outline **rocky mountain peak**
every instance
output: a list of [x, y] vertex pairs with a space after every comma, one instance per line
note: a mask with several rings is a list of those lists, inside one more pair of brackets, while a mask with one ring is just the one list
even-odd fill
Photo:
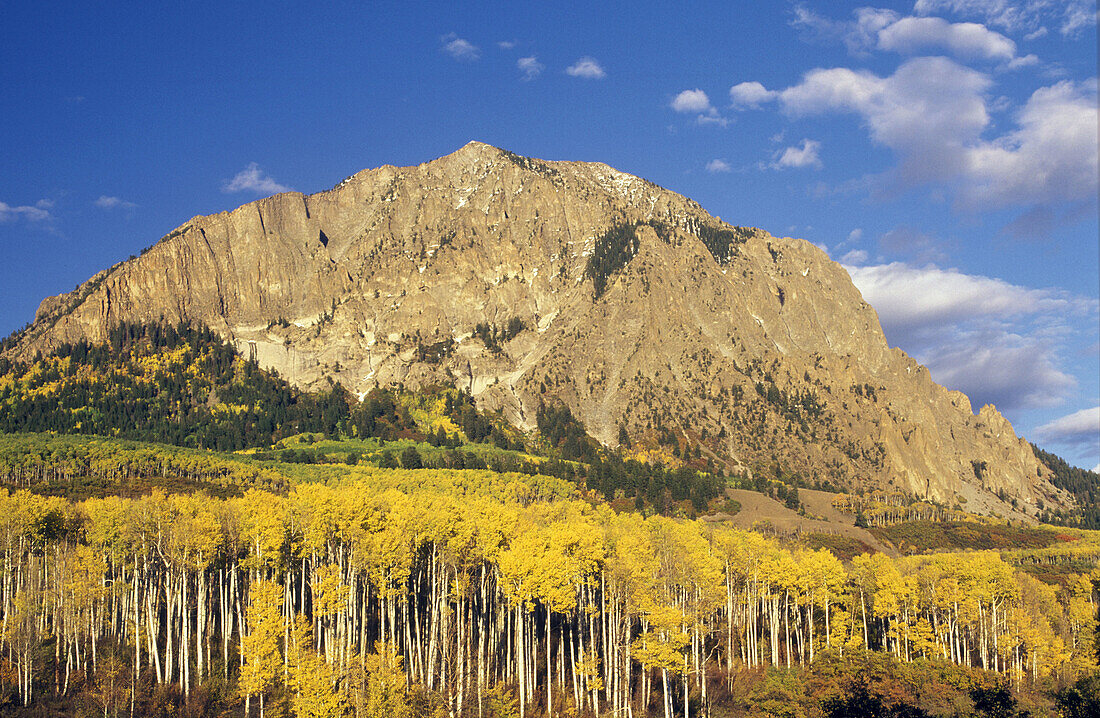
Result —
[[69, 294], [48, 298], [12, 353], [24, 356], [81, 338], [100, 340], [116, 321], [201, 321], [233, 341], [245, 353], [304, 387], [325, 386], [331, 378], [361, 396], [376, 385], [453, 382], [521, 426], [533, 428], [540, 405], [563, 402], [603, 442], [616, 445], [624, 431], [641, 457], [672, 462], [688, 447], [700, 447], [700, 456], [738, 471], [783, 472], [858, 490], [876, 489], [1010, 515], [1012, 508], [994, 495], [1016, 498], [1023, 513], [1059, 498], [1028, 446], [992, 406], [974, 416], [967, 397], [934, 384], [925, 368], [885, 342], [875, 311], [865, 303], [844, 270], [811, 244], [713, 218], [692, 200], [600, 163], [543, 161], [472, 141], [450, 155], [416, 166], [366, 169], [317, 194], [282, 193], [220, 214], [196, 217], [168, 234], [141, 256], [96, 275]]

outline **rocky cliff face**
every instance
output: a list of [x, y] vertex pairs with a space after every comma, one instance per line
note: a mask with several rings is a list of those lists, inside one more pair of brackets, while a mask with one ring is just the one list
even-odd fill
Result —
[[307, 388], [334, 379], [360, 394], [379, 384], [449, 381], [471, 389], [481, 406], [502, 411], [517, 424], [531, 428], [540, 402], [563, 402], [605, 443], [616, 444], [622, 427], [634, 440], [685, 439], [731, 467], [764, 470], [778, 461], [785, 469], [851, 487], [895, 489], [920, 497], [1010, 513], [992, 494], [1001, 491], [1028, 509], [1056, 494], [1028, 446], [992, 406], [973, 413], [967, 397], [934, 384], [925, 368], [885, 342], [875, 311], [863, 301], [844, 270], [808, 242], [724, 224], [690, 200], [602, 164], [527, 159], [475, 141], [446, 157], [415, 167], [366, 170], [317, 195], [283, 193], [221, 214], [192, 218], [138, 258], [102, 272], [71, 293], [43, 301], [34, 324], [13, 351], [23, 356], [83, 337], [100, 340], [115, 321], [201, 320], [286, 377]]

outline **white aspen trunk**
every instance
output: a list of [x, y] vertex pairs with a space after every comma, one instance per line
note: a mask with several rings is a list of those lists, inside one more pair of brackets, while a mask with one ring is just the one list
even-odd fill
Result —
[[862, 613], [863, 627], [863, 635], [865, 646], [865, 650], [869, 649], [868, 627], [866, 613], [866, 606], [864, 593], [861, 585], [860, 592], [860, 596]]
[[185, 698], [189, 698], [190, 682], [190, 652], [191, 612], [188, 600], [188, 580], [185, 572], [181, 569], [179, 580], [181, 588], [181, 599], [180, 603], [181, 609], [180, 671], [181, 683]]
[[171, 572], [166, 570], [164, 579], [167, 609], [165, 627], [165, 678], [169, 681], [173, 679], [175, 674], [174, 668], [175, 664], [173, 642], [173, 627], [175, 616], [175, 595], [171, 585], [170, 576]]
[[814, 628], [814, 610], [813, 595], [811, 592], [807, 605], [808, 618], [807, 625], [807, 641], [810, 663], [812, 664], [814, 660], [814, 638], [813, 634]]
[[546, 685], [547, 707], [547, 717], [553, 718], [552, 701], [552, 690], [553, 686], [551, 660], [551, 612], [548, 604], [546, 610], [545, 626], [546, 630]]
[[[585, 661], [586, 656], [584, 639], [583, 624], [579, 619], [577, 625], [576, 632], [579, 644], [580, 655], [578, 660]], [[581, 676], [580, 683], [583, 698], [578, 702], [579, 710], [588, 700], [588, 677], [586, 673], [585, 675]]]
[[526, 686], [526, 671], [524, 667], [525, 662], [523, 657], [524, 651], [523, 625], [521, 613], [522, 609], [522, 605], [517, 605], [516, 609], [515, 626], [516, 635], [515, 640], [518, 685], [519, 689], [519, 696], [520, 718], [525, 718], [527, 697]]
[[790, 620], [789, 591], [784, 591], [784, 606], [785, 640], [786, 662], [786, 668], [791, 669], [791, 656], [792, 646], [791, 641]]
[[629, 613], [624, 621], [624, 669], [625, 673], [623, 682], [625, 687], [624, 702], [628, 718], [633, 715], [633, 698], [631, 686], [631, 621]]
[[731, 568], [728, 560], [726, 563], [726, 604], [727, 626], [726, 667], [727, 690], [732, 689], [733, 661], [733, 642], [734, 620], [733, 613], [734, 609], [731, 573]]
[[158, 581], [150, 580], [146, 594], [147, 602], [147, 608], [146, 613], [149, 618], [147, 622], [149, 627], [149, 648], [154, 662], [158, 684], [164, 683], [164, 674], [162, 670], [162, 663], [159, 650], [159, 618], [154, 606], [154, 594], [159, 595]]
[[686, 654], [684, 658], [683, 689], [684, 718], [690, 718], [689, 709], [689, 680], [687, 660]]
[[661, 669], [663, 685], [663, 705], [665, 718], [671, 718], [671, 701], [668, 684], [667, 669], [663, 668]]
[[228, 599], [228, 591], [225, 579], [225, 567], [219, 568], [219, 587], [221, 622], [220, 626], [222, 634], [223, 676], [228, 682], [229, 654], [229, 642], [232, 630], [232, 617], [231, 610]]
[[577, 643], [575, 635], [576, 631], [576, 623], [573, 629], [570, 633], [569, 652], [571, 664], [574, 668], [571, 673], [572, 675], [572, 682], [574, 701], [574, 705], [579, 713], [582, 708], [581, 687], [578, 678], [578, 673], [575, 668], [578, 662], [576, 653]]
[[558, 663], [558, 687], [560, 692], [564, 694], [567, 691], [565, 661], [566, 651], [566, 620], [569, 616], [565, 615], [559, 626]]
[[[195, 648], [196, 656], [196, 683], [201, 684], [204, 672], [204, 664], [203, 645], [206, 623], [206, 593], [204, 577], [201, 573], [196, 573], [196, 580], [197, 607], [196, 614]], [[203, 564], [200, 555], [199, 565]]]

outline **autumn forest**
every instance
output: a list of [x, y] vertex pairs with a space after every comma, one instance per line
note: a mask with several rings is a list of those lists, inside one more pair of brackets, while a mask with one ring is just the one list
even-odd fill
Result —
[[[547, 406], [533, 435], [520, 432], [455, 390], [378, 392], [361, 403], [336, 386], [322, 395], [300, 392], [238, 356], [204, 329], [123, 327], [104, 346], [69, 346], [29, 364], [0, 364], [0, 552], [0, 712], [13, 715], [194, 716], [665, 716], [1085, 716], [1096, 708], [1100, 534], [1075, 526], [1029, 528], [1034, 544], [982, 551], [964, 539], [933, 538], [924, 512], [837, 493], [836, 506], [859, 507], [855, 520], [880, 524], [895, 551], [845, 551], [827, 539], [735, 527], [723, 518], [737, 512], [724, 487], [749, 487], [805, 513], [796, 496], [810, 482], [775, 468], [764, 481], [725, 475], [685, 444], [660, 465], [600, 447], [572, 416]], [[976, 538], [1021, 529], [960, 513], [961, 525]], [[59, 399], [75, 387], [83, 394], [76, 404]]]

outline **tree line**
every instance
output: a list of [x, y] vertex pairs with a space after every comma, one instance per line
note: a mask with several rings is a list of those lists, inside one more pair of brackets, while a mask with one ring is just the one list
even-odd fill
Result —
[[928, 661], [993, 671], [1019, 689], [1069, 681], [1096, 663], [1096, 575], [1067, 575], [1061, 585], [1048, 585], [1014, 569], [993, 551], [890, 558], [882, 554], [857, 556], [847, 567], [829, 552], [806, 550], [718, 524], [614, 512], [605, 504], [584, 501], [558, 479], [470, 471], [375, 471], [370, 479], [334, 487], [302, 483], [283, 496], [253, 488], [237, 498], [217, 499], [202, 493], [71, 501], [21, 491], [0, 493], [0, 551], [4, 563], [0, 602], [0, 699], [12, 706], [84, 696], [106, 713], [150, 714], [157, 695], [247, 715], [288, 710], [297, 715], [407, 715], [412, 709], [451, 715], [556, 715], [710, 715], [748, 669], [796, 670], [820, 660], [881, 654], [901, 663]]

